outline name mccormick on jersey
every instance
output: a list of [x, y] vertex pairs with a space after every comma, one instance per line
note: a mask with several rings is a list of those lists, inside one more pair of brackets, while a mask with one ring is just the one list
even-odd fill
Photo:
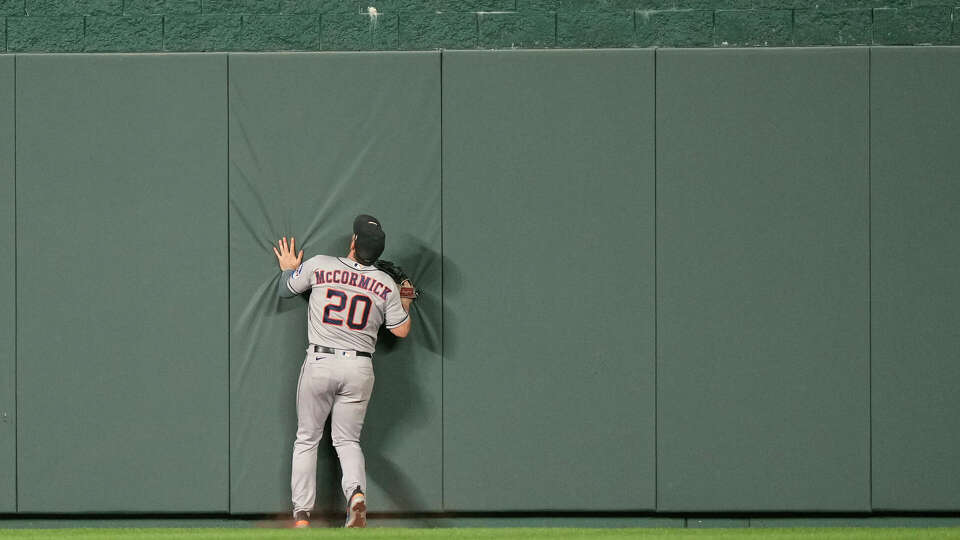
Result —
[[365, 276], [349, 270], [318, 270], [314, 271], [315, 285], [334, 284], [346, 285], [359, 288], [375, 294], [386, 301], [387, 296], [392, 290], [384, 284], [371, 277]]

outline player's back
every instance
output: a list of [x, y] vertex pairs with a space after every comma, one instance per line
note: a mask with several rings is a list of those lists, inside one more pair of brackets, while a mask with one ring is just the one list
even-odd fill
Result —
[[379, 328], [384, 322], [390, 328], [402, 325], [408, 316], [401, 305], [397, 286], [389, 275], [372, 266], [363, 265], [348, 258], [318, 255], [305, 262], [290, 279], [291, 291], [310, 289], [308, 320], [308, 336], [311, 344], [334, 348], [361, 351], [373, 353]]

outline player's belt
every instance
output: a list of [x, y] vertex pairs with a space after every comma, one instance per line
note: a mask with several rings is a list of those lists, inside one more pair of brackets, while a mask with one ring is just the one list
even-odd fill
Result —
[[[323, 346], [315, 345], [314, 350], [315, 353], [322, 353], [335, 354], [338, 350]], [[360, 356], [372, 358], [372, 354], [367, 352], [359, 351], [354, 351], [356, 356]]]

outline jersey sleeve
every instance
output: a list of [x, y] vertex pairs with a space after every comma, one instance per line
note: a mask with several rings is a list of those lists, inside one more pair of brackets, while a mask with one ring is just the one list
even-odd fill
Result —
[[385, 308], [384, 325], [389, 329], [395, 328], [405, 323], [410, 315], [403, 309], [398, 290], [395, 286], [394, 289], [388, 294]]
[[313, 268], [317, 265], [315, 258], [311, 258], [300, 265], [286, 281], [286, 288], [293, 294], [300, 294], [310, 289], [312, 285]]

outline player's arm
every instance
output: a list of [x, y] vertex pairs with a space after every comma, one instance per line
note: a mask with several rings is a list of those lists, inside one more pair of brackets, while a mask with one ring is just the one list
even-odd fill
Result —
[[391, 333], [400, 338], [406, 337], [409, 333], [411, 326], [411, 319], [409, 313], [409, 303], [403, 302], [398, 292], [394, 289], [388, 297], [385, 314], [386, 327]]
[[411, 326], [411, 322], [409, 316], [408, 316], [407, 320], [398, 327], [390, 328], [389, 329], [391, 333], [400, 338], [405, 338], [409, 333]]
[[288, 245], [286, 237], [283, 237], [273, 249], [280, 267], [283, 272], [278, 284], [278, 296], [289, 298], [306, 291], [310, 287], [309, 278], [302, 270], [302, 264], [303, 250], [297, 253], [295, 249], [295, 240], [292, 236]]

